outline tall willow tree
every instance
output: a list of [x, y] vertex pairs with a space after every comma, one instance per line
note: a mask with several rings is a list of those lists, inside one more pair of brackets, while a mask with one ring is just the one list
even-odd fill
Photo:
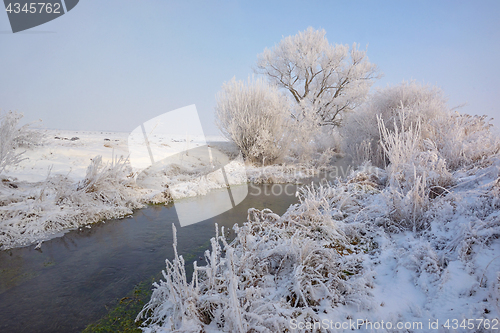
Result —
[[266, 49], [258, 57], [256, 72], [267, 76], [272, 83], [287, 90], [299, 107], [295, 109], [293, 117], [299, 120], [306, 118], [307, 109], [312, 111], [315, 115], [319, 125], [339, 126], [342, 120], [343, 115], [357, 107], [365, 98], [374, 80], [379, 77], [376, 65], [369, 62], [365, 51], [359, 50], [355, 43], [350, 49], [348, 45], [331, 45], [326, 38], [324, 30], [315, 30], [311, 27], [306, 30], [295, 35], [284, 38], [271, 49]]

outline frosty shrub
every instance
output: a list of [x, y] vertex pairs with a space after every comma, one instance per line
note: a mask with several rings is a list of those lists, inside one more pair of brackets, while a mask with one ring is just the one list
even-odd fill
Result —
[[[91, 196], [93, 200], [96, 200], [113, 205], [119, 206], [130, 207], [134, 208], [141, 205], [132, 191], [135, 186], [135, 182], [127, 160], [123, 158], [116, 158], [109, 164], [103, 164], [102, 157], [98, 154], [91, 162], [87, 169], [86, 175], [84, 179], [78, 183], [75, 195], [80, 196], [84, 193]], [[74, 197], [72, 201], [77, 201]]]
[[404, 113], [401, 111], [401, 129], [397, 125], [394, 119], [394, 131], [387, 129], [381, 117], [377, 117], [381, 138], [381, 145], [391, 164], [387, 167], [389, 178], [389, 199], [392, 203], [393, 207], [392, 215], [400, 227], [407, 228], [411, 228], [415, 230], [419, 227], [420, 218], [427, 207], [429, 200], [426, 194], [426, 185], [425, 172], [417, 175], [416, 167], [414, 163], [416, 155], [419, 154], [421, 141], [420, 134], [420, 120], [415, 124], [411, 124], [409, 128], [405, 131]]
[[370, 161], [381, 168], [390, 162], [386, 153], [380, 143], [381, 137], [376, 125], [378, 116], [387, 131], [391, 133], [404, 122], [403, 131], [407, 131], [410, 127], [414, 128], [419, 121], [419, 137], [433, 147], [445, 161], [449, 171], [453, 171], [463, 167], [469, 167], [498, 153], [500, 149], [500, 142], [498, 136], [490, 130], [492, 126], [485, 116], [472, 116], [451, 111], [446, 104], [446, 99], [440, 89], [427, 85], [423, 85], [413, 82], [404, 82], [397, 86], [379, 90], [371, 97], [367, 103], [349, 116], [340, 130], [342, 137], [342, 150], [353, 158], [355, 164], [360, 164], [364, 161]]
[[[347, 118], [341, 129], [343, 151], [352, 157], [355, 163], [360, 164], [364, 161], [371, 161], [373, 165], [383, 167], [388, 162], [380, 144], [380, 137], [377, 125], [377, 116], [379, 116], [386, 129], [390, 132], [394, 131], [395, 127], [401, 126], [401, 121], [405, 121], [405, 131], [411, 126], [415, 127], [415, 123], [420, 119], [420, 133], [423, 138], [428, 138], [437, 131], [434, 119], [448, 117], [449, 112], [443, 92], [438, 88], [427, 85], [423, 85], [413, 82], [404, 82], [399, 85], [378, 90], [366, 103]], [[404, 109], [404, 119], [400, 118], [400, 113]]]
[[225, 83], [217, 96], [216, 117], [217, 124], [223, 135], [232, 141], [238, 146], [246, 160], [266, 164], [271, 164], [277, 162], [287, 153], [290, 140], [290, 113], [289, 104], [285, 96], [280, 93], [277, 87], [268, 84], [262, 79], [249, 79], [247, 85], [242, 81], [238, 81], [234, 79]]
[[490, 157], [499, 153], [500, 149], [500, 140], [497, 134], [492, 131], [492, 126], [486, 116], [481, 116], [455, 113], [441, 115], [432, 120], [428, 135], [435, 144], [437, 148], [445, 159], [450, 170], [455, 170], [465, 167], [471, 167], [483, 162], [488, 161]]
[[357, 107], [363, 101], [375, 79], [379, 77], [376, 65], [369, 62], [365, 51], [359, 50], [355, 43], [350, 49], [348, 45], [333, 45], [328, 42], [325, 30], [315, 30], [311, 27], [295, 35], [284, 38], [271, 49], [265, 49], [263, 53], [258, 56], [257, 67], [257, 72], [266, 76], [273, 83], [289, 92], [299, 107], [294, 115], [297, 120], [305, 121], [308, 117], [302, 113], [312, 109], [315, 114], [320, 125], [337, 126], [341, 123], [343, 116]]
[[20, 114], [9, 112], [1, 117], [0, 130], [0, 173], [3, 173], [6, 167], [13, 164], [16, 164], [23, 160], [22, 155], [25, 152], [17, 152], [14, 150], [15, 146], [15, 140], [18, 134], [17, 126], [19, 121], [22, 116]]
[[19, 134], [14, 141], [16, 146], [22, 148], [29, 148], [41, 145], [44, 143], [46, 137], [44, 131], [31, 128], [30, 127], [33, 123], [22, 126], [19, 131]]
[[80, 181], [77, 187], [77, 191], [81, 191], [88, 193], [100, 192], [106, 189], [106, 187], [111, 187], [117, 183], [123, 183], [125, 177], [121, 177], [127, 172], [126, 167], [127, 167], [126, 160], [122, 158], [114, 159], [110, 165], [103, 164], [102, 160], [102, 156], [98, 155], [92, 159], [86, 171], [86, 175], [84, 179]]
[[43, 135], [39, 132], [33, 130], [28, 127], [32, 124], [29, 124], [19, 127], [18, 124], [23, 115], [19, 113], [10, 111], [0, 116], [0, 173], [4, 172], [6, 167], [16, 164], [23, 160], [22, 155], [25, 153], [17, 151], [14, 149], [20, 147], [25, 147], [37, 144], [42, 140]]
[[377, 116], [378, 125], [380, 133], [380, 145], [390, 164], [386, 167], [388, 174], [388, 198], [391, 202], [393, 207], [392, 216], [399, 226], [416, 230], [422, 227], [421, 218], [429, 205], [431, 197], [441, 194], [444, 189], [452, 184], [452, 177], [447, 168], [445, 160], [430, 139], [422, 139], [422, 127], [420, 119], [413, 121], [405, 115], [405, 109], [400, 109], [397, 115], [399, 120], [393, 119], [392, 131], [387, 128], [381, 116]]

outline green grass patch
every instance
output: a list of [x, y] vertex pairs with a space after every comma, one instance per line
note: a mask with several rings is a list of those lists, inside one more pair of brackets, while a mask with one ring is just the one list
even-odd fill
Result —
[[152, 291], [151, 291], [153, 279], [139, 283], [127, 296], [120, 299], [114, 307], [110, 309], [106, 315], [98, 321], [87, 326], [81, 333], [102, 333], [106, 332], [113, 333], [117, 332], [138, 333], [142, 332], [139, 328], [143, 321], [136, 322], [135, 319], [144, 306], [150, 299]]
[[[164, 278], [159, 273], [156, 277], [142, 282], [134, 287], [135, 288], [124, 297], [117, 301], [115, 305], [109, 309], [107, 314], [97, 321], [87, 326], [81, 333], [116, 333], [120, 332], [135, 333], [143, 333], [139, 328], [143, 321], [134, 322], [137, 316], [144, 306], [150, 300], [152, 292], [152, 283]], [[186, 272], [189, 282], [193, 271], [192, 262], [202, 257], [206, 249], [210, 248], [210, 241], [208, 241], [192, 250], [187, 253], [183, 254], [186, 264]], [[206, 265], [205, 261], [198, 260], [200, 265]]]

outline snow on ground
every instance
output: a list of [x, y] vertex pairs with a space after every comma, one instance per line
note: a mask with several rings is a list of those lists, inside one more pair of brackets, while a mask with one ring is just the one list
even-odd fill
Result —
[[[258, 182], [278, 182], [295, 181], [312, 173], [305, 166], [298, 171], [290, 167], [274, 166], [259, 174], [259, 168], [253, 167], [246, 168], [234, 147], [221, 137], [186, 137], [150, 138], [152, 150], [163, 159], [151, 165], [147, 147], [135, 146], [134, 155], [129, 150], [129, 133], [47, 130], [43, 144], [27, 148], [17, 148], [25, 159], [18, 164], [7, 167], [0, 185], [0, 250], [37, 243], [61, 235], [62, 232], [104, 219], [124, 217], [147, 203], [163, 203], [173, 199], [206, 194], [209, 190], [225, 187], [229, 184], [242, 184], [250, 180]], [[138, 165], [150, 166], [144, 170], [130, 168]], [[220, 170], [224, 166], [225, 176]], [[207, 150], [206, 142], [211, 149]]]
[[[436, 175], [434, 164], [425, 167], [431, 171], [427, 180], [433, 190], [420, 199], [418, 170], [412, 165], [412, 172], [391, 168], [383, 170], [366, 165], [345, 179], [303, 189], [299, 204], [293, 206], [281, 217], [269, 211], [249, 210], [249, 221], [236, 229], [237, 238], [229, 245], [223, 237], [212, 240], [212, 250], [205, 253], [206, 266], [195, 266], [194, 283], [187, 283], [182, 257], [168, 261], [163, 280], [157, 284], [151, 300], [142, 313], [148, 320], [144, 332], [220, 332], [340, 331], [381, 332], [497, 332], [500, 326], [500, 159], [496, 155], [483, 158], [464, 168]], [[236, 159], [237, 152], [226, 142], [208, 139], [212, 152], [204, 155], [195, 149], [202, 146], [198, 139], [171, 138], [165, 143], [175, 152], [190, 151], [186, 154], [172, 154], [173, 163], [159, 163], [135, 175], [126, 159], [129, 155], [127, 133], [47, 131], [46, 143], [26, 151], [27, 160], [7, 170], [0, 184], [0, 247], [4, 249], [36, 243], [98, 220], [125, 216], [146, 203], [203, 194], [210, 189], [227, 186], [224, 175], [214, 171], [223, 166], [231, 182], [298, 182], [302, 178], [316, 175], [310, 165], [284, 165], [264, 167], [246, 166]], [[417, 156], [434, 156], [436, 152], [430, 150]], [[415, 205], [418, 201], [425, 209], [419, 211]], [[393, 180], [402, 175], [400, 184]]]
[[[86, 174], [86, 170], [92, 158], [98, 155], [102, 156], [103, 163], [108, 163], [112, 161], [113, 157], [118, 157], [122, 156], [126, 158], [129, 154], [128, 145], [128, 137], [130, 133], [126, 132], [84, 131], [52, 130], [45, 130], [46, 136], [44, 144], [32, 149], [28, 149], [23, 156], [27, 158], [16, 166], [9, 167], [7, 175], [11, 177], [15, 177], [21, 181], [36, 182], [45, 180], [48, 174], [49, 168], [52, 175], [59, 174], [63, 176], [67, 176], [76, 181], [82, 180]], [[170, 145], [179, 151], [190, 147], [186, 143], [186, 137], [169, 138]], [[209, 140], [218, 141], [223, 141], [224, 139], [220, 137], [208, 137]], [[192, 145], [196, 145], [200, 140], [197, 138], [191, 138]]]
[[419, 229], [413, 230], [395, 220], [393, 195], [387, 171], [366, 166], [342, 180], [303, 190], [300, 196], [300, 203], [291, 207], [282, 217], [268, 211], [249, 210], [248, 222], [236, 229], [237, 237], [229, 245], [224, 237], [212, 238], [212, 249], [206, 252], [203, 267], [196, 264], [192, 282], [187, 281], [182, 256], [167, 262], [163, 281], [156, 283], [152, 297], [138, 318], [147, 318], [143, 332], [350, 332], [498, 332], [500, 328], [500, 158], [493, 156], [475, 166], [453, 172], [451, 184], [443, 194], [432, 199], [420, 220]]
[[31, 149], [27, 150], [23, 157], [28, 158], [15, 166], [10, 166], [7, 172], [7, 176], [16, 178], [20, 181], [35, 182], [45, 181], [50, 168], [51, 175], [57, 174], [69, 177], [76, 181], [82, 180], [85, 176], [86, 170], [92, 158], [98, 155], [102, 156], [104, 162], [110, 162], [113, 154], [127, 156], [128, 152], [126, 142], [128, 133], [91, 132], [50, 130], [46, 130], [46, 143]]
[[24, 160], [17, 165], [9, 166], [4, 174], [0, 188], [0, 248], [4, 249], [27, 245], [61, 235], [64, 231], [107, 218], [120, 217], [132, 213], [132, 209], [142, 207], [143, 201], [142, 196], [147, 195], [147, 191], [135, 188], [127, 175], [126, 167], [120, 157], [127, 155], [126, 141], [127, 135], [123, 133], [46, 130], [44, 143], [28, 148], [16, 148], [25, 152], [22, 156]]

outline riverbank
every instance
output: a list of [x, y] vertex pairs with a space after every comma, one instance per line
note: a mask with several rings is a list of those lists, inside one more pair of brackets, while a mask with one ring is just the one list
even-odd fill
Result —
[[[206, 194], [211, 190], [228, 187], [228, 180], [231, 184], [256, 183], [298, 183], [302, 179], [314, 176], [320, 170], [315, 166], [302, 164], [259, 167], [247, 165], [236, 158], [238, 152], [220, 137], [207, 137], [211, 152], [210, 160], [226, 159], [225, 174], [213, 172], [214, 167], [194, 154], [184, 153], [178, 161], [167, 166], [159, 164], [138, 172], [133, 172], [130, 166], [127, 133], [46, 130], [44, 141], [40, 144], [26, 149], [21, 162], [7, 169], [0, 184], [0, 250], [33, 244], [42, 246], [43, 241], [59, 236], [68, 230], [90, 225], [95, 222], [113, 218], [122, 218], [149, 203], [166, 203], [172, 200]], [[174, 152], [192, 151], [203, 144], [201, 139], [172, 137], [162, 143]], [[341, 170], [334, 170], [336, 176], [351, 171], [346, 167]]]
[[325, 331], [346, 332], [355, 329], [361, 332], [409, 332], [428, 331], [487, 332], [500, 324], [500, 254], [499, 194], [500, 158], [492, 155], [459, 170], [432, 176], [447, 178], [447, 188], [439, 193], [419, 190], [418, 185], [422, 178], [405, 179], [415, 185], [404, 195], [391, 178], [402, 169], [381, 170], [367, 165], [346, 179], [302, 190], [299, 203], [280, 216], [269, 210], [251, 210], [247, 222], [235, 229], [237, 238], [229, 244], [223, 237], [213, 237], [211, 249], [204, 255], [205, 263], [194, 264], [195, 274], [191, 283], [184, 273], [185, 265], [181, 255], [167, 261], [163, 281], [155, 283], [152, 298], [137, 318], [144, 321], [143, 332], [283, 332], [289, 330], [300, 332]]

